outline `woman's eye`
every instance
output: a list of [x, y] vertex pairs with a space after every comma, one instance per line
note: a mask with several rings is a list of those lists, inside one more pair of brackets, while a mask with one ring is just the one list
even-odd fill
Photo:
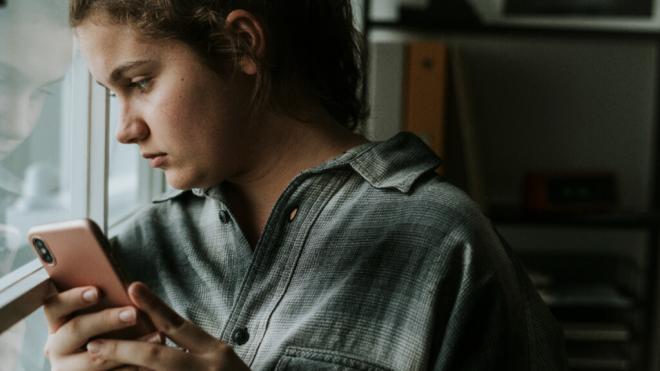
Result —
[[51, 86], [47, 87], [44, 87], [40, 89], [39, 88], [39, 93], [43, 95], [52, 95], [53, 93], [54, 88]]
[[31, 99], [39, 99], [48, 96], [53, 95], [54, 92], [56, 88], [53, 84], [49, 84], [51, 85], [43, 86], [32, 92], [31, 97], [30, 95]]
[[142, 92], [145, 92], [147, 89], [149, 85], [150, 79], [145, 79], [138, 80], [131, 83], [131, 87], [132, 86], [136, 88]]

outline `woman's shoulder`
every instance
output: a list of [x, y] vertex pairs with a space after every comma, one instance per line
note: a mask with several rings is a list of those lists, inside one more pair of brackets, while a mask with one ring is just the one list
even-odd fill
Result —
[[[435, 236], [443, 236], [455, 231], [463, 231], [468, 236], [472, 234], [485, 233], [492, 229], [491, 223], [482, 211], [480, 206], [463, 191], [445, 180], [434, 172], [428, 172], [419, 176], [406, 192], [399, 191], [390, 188], [382, 189], [363, 185], [360, 191], [354, 193], [354, 199], [350, 201], [360, 213], [368, 213], [372, 222], [380, 225], [384, 228], [393, 230], [409, 228], [416, 225], [420, 232]], [[384, 220], [390, 221], [385, 224]]]

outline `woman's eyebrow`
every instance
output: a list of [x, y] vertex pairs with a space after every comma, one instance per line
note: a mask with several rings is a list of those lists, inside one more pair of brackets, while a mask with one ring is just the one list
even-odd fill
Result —
[[17, 68], [14, 66], [0, 61], [0, 77], [10, 78], [12, 82], [17, 83], [25, 83], [29, 80], [27, 76]]
[[110, 82], [114, 83], [122, 79], [125, 73], [134, 68], [136, 68], [151, 61], [147, 60], [140, 60], [138, 61], [133, 61], [127, 62], [117, 67], [111, 72], [110, 77]]

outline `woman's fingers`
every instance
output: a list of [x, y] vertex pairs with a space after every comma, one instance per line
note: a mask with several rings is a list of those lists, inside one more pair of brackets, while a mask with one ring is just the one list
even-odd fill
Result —
[[89, 339], [105, 333], [134, 325], [136, 321], [137, 312], [135, 308], [131, 307], [118, 308], [108, 309], [98, 312], [76, 316], [61, 326], [56, 334], [50, 336], [47, 343], [46, 348], [48, 353], [59, 354], [67, 354], [71, 353], [85, 345]]
[[149, 316], [155, 327], [166, 336], [180, 346], [194, 352], [204, 352], [215, 349], [218, 345], [219, 341], [203, 330], [180, 316], [173, 310], [149, 290], [143, 283], [135, 282], [129, 286], [128, 291], [130, 298], [139, 309]]
[[113, 363], [126, 364], [162, 371], [173, 370], [195, 370], [210, 369], [202, 358], [190, 353], [186, 353], [180, 350], [158, 344], [135, 341], [109, 340], [94, 340], [87, 345], [87, 350], [92, 356], [112, 361]]
[[59, 358], [57, 361], [58, 369], [72, 371], [91, 371], [114, 370], [122, 364], [99, 357], [95, 357], [87, 352], [78, 353]]
[[62, 324], [66, 322], [68, 316], [74, 312], [91, 306], [98, 302], [99, 296], [99, 290], [93, 286], [75, 288], [59, 293], [48, 298], [44, 304], [44, 311], [48, 324], [50, 333], [54, 333]]

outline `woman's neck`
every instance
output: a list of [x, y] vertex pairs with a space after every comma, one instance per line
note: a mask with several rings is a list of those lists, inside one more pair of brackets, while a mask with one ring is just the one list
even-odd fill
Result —
[[300, 121], [293, 118], [274, 115], [260, 122], [258, 138], [250, 146], [250, 157], [247, 161], [246, 170], [223, 183], [223, 190], [233, 214], [235, 215], [246, 237], [252, 246], [256, 245], [275, 203], [292, 179], [302, 171], [315, 167], [366, 141], [363, 137], [355, 134], [340, 125], [328, 115], [318, 115], [315, 120]]

